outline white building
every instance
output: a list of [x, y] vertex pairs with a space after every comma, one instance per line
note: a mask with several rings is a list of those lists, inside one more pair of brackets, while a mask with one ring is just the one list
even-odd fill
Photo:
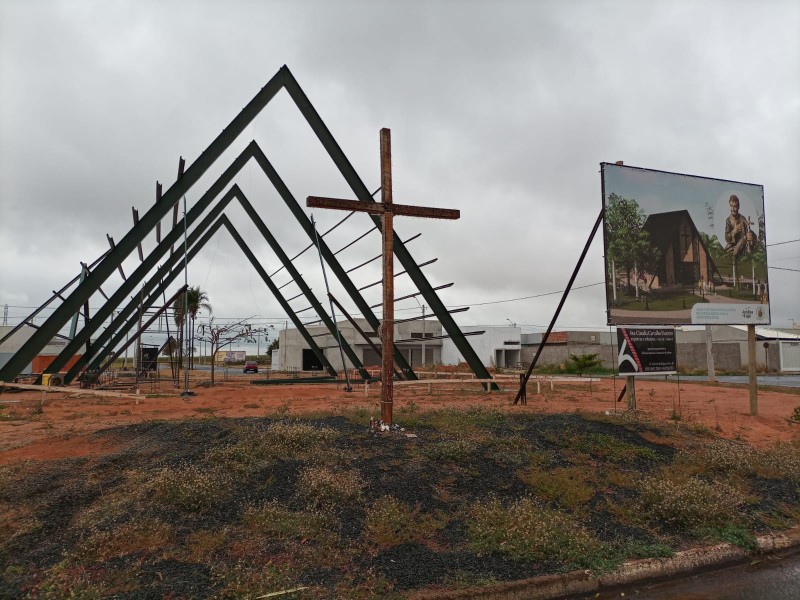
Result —
[[[475, 351], [482, 364], [486, 367], [497, 367], [502, 368], [519, 366], [521, 361], [521, 328], [509, 326], [461, 326], [460, 330], [464, 333], [483, 331], [481, 335], [472, 335], [465, 338]], [[442, 339], [442, 363], [450, 365], [458, 364], [466, 361], [451, 338]]]

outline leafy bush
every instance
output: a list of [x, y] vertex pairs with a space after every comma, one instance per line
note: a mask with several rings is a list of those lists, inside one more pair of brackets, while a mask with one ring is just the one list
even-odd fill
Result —
[[581, 376], [585, 373], [590, 372], [594, 372], [598, 367], [602, 366], [603, 362], [598, 353], [593, 353], [589, 354], [579, 355], [571, 354], [568, 366], [571, 370]]

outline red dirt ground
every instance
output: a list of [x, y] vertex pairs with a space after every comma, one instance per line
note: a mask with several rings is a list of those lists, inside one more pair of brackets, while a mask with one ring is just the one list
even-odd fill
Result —
[[[90, 434], [103, 428], [155, 420], [200, 419], [215, 417], [251, 417], [288, 413], [338, 412], [350, 408], [367, 408], [372, 416], [379, 417], [379, 386], [373, 384], [366, 395], [362, 385], [349, 394], [335, 384], [262, 386], [249, 384], [248, 379], [232, 380], [212, 388], [192, 387], [195, 396], [183, 399], [171, 383], [162, 383], [159, 390], [148, 384], [138, 400], [130, 397], [97, 397], [77, 388], [74, 394], [33, 391], [15, 392], [7, 391], [0, 396], [0, 465], [27, 459], [45, 459], [99, 455], [112, 450], [96, 441]], [[758, 417], [749, 415], [749, 390], [743, 386], [657, 381], [639, 381], [636, 388], [638, 409], [657, 420], [717, 431], [722, 436], [760, 446], [770, 445], [774, 442], [800, 439], [800, 425], [788, 421], [794, 410], [800, 404], [800, 394], [760, 390], [758, 396]], [[427, 386], [395, 387], [395, 421], [402, 425], [402, 409], [412, 402], [421, 410], [461, 406], [495, 407], [511, 412], [610, 412], [626, 410], [626, 402], [614, 404], [624, 380], [594, 380], [590, 386], [588, 378], [573, 383], [556, 382], [554, 391], [549, 391], [549, 384], [542, 384], [543, 394], [537, 395], [534, 381], [529, 382], [527, 406], [513, 405], [516, 388], [515, 379], [509, 379], [502, 392], [483, 393], [477, 383], [455, 383], [433, 386], [429, 394]]]

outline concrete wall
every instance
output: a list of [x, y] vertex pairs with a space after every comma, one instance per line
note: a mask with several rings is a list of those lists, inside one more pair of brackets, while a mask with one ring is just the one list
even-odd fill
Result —
[[[514, 367], [520, 364], [526, 367], [530, 364], [542, 338], [542, 333], [522, 334], [519, 327], [462, 326], [463, 333], [484, 330], [483, 334], [466, 338], [486, 367]], [[538, 365], [566, 364], [570, 355], [598, 354], [605, 368], [616, 368], [616, 330], [562, 332], [559, 338], [567, 343], [547, 344], [539, 358]], [[747, 331], [727, 326], [713, 327], [713, 352], [716, 370], [740, 371], [747, 368]], [[676, 334], [679, 369], [706, 369], [706, 331], [677, 329]], [[279, 364], [286, 368], [300, 370], [302, 363], [302, 349], [308, 347], [296, 329], [280, 331]], [[465, 360], [451, 339], [426, 341], [427, 363], [457, 364]], [[780, 369], [780, 355], [777, 341], [770, 339], [768, 349], [763, 348], [764, 341], [759, 339], [756, 343], [756, 363], [759, 370], [768, 366], [772, 372]], [[335, 338], [322, 325], [309, 328], [310, 334], [325, 334], [314, 338], [320, 347], [329, 346], [324, 353], [335, 368], [341, 369], [341, 359]], [[339, 323], [342, 334], [363, 362], [365, 355], [374, 363], [374, 355], [362, 338], [349, 323]], [[421, 320], [399, 324], [395, 329], [395, 339], [409, 339], [413, 333], [421, 334], [423, 326]], [[414, 369], [421, 363], [421, 344], [398, 344]], [[437, 320], [426, 320], [425, 329], [428, 334], [441, 335], [443, 330]], [[358, 322], [365, 331], [370, 331], [366, 321], [362, 319]], [[378, 336], [371, 339], [380, 346]]]
[[[566, 364], [570, 359], [570, 354], [579, 355], [583, 355], [596, 353], [603, 362], [603, 366], [607, 368], [616, 368], [616, 347], [608, 344], [601, 345], [597, 344], [592, 345], [588, 344], [574, 345], [570, 344], [546, 345], [537, 361], [537, 365], [553, 365]], [[527, 366], [529, 366], [539, 346], [525, 346], [522, 350], [522, 362]]]
[[[415, 336], [439, 336], [443, 333], [440, 323], [433, 319], [427, 319], [397, 324], [394, 329], [395, 341], [415, 338], [413, 343], [398, 343], [397, 347], [414, 368], [420, 364], [422, 356], [422, 337], [417, 340]], [[285, 370], [301, 370], [303, 350], [310, 348], [298, 329], [286, 329], [279, 332], [278, 364]], [[377, 366], [374, 352], [362, 336], [350, 323], [345, 321], [337, 323], [342, 337], [352, 349], [362, 364], [366, 361], [368, 366]], [[342, 370], [342, 361], [337, 339], [322, 325], [315, 325], [307, 328], [316, 343], [323, 351], [326, 358], [336, 370]], [[425, 351], [430, 363], [441, 362], [442, 339], [425, 339]], [[355, 319], [361, 329], [368, 333], [373, 331], [365, 319]], [[376, 334], [370, 338], [376, 346], [381, 347], [379, 336]], [[349, 369], [354, 366], [345, 353], [345, 364]]]
[[[484, 366], [489, 367], [514, 367], [521, 362], [521, 328], [517, 327], [462, 326], [461, 330], [465, 333], [477, 331], [486, 331], [481, 335], [471, 336], [464, 338], [469, 342]], [[442, 363], [452, 365], [465, 361], [452, 339], [445, 339], [442, 346]]]

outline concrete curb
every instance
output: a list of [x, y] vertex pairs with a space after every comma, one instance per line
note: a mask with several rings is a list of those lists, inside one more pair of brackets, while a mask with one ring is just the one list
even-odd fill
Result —
[[[550, 600], [567, 596], [593, 593], [609, 588], [679, 575], [686, 576], [696, 571], [713, 567], [720, 567], [747, 559], [752, 554], [736, 546], [726, 543], [676, 552], [673, 557], [635, 560], [625, 563], [613, 572], [597, 576], [588, 571], [575, 571], [563, 574], [551, 575], [487, 586], [450, 591], [416, 593], [409, 597], [414, 600]], [[757, 542], [760, 553], [770, 553], [800, 545], [800, 526], [781, 533], [759, 536]]]

